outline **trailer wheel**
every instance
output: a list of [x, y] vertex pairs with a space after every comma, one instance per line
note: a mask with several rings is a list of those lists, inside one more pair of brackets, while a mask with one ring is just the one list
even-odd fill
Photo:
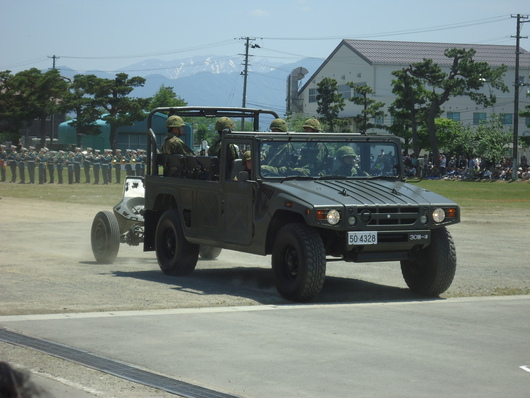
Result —
[[113, 263], [117, 256], [119, 250], [120, 240], [120, 234], [119, 225], [116, 217], [113, 212], [107, 211], [102, 211], [97, 213], [93, 221], [91, 231], [91, 245], [94, 256], [97, 262], [107, 264]]

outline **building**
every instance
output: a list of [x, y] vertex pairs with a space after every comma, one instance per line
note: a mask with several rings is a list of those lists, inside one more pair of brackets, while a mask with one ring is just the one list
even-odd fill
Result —
[[[135, 122], [130, 126], [123, 126], [118, 128], [117, 133], [117, 147], [123, 151], [127, 149], [147, 149], [147, 118]], [[110, 148], [110, 144], [109, 140], [110, 134], [110, 126], [105, 121], [100, 119], [95, 122], [101, 133], [93, 136], [87, 135], [83, 135], [82, 140], [82, 148], [89, 147], [103, 151], [106, 148]], [[74, 146], [78, 145], [77, 132], [75, 127], [71, 126], [69, 120], [60, 124], [58, 130], [58, 144]], [[153, 128], [159, 148], [166, 137], [167, 131], [165, 124], [167, 119], [167, 115], [160, 113], [155, 113], [153, 120]], [[190, 148], [193, 148], [193, 130], [191, 125], [187, 123], [184, 127], [184, 136], [181, 137]]]
[[[453, 97], [442, 106], [443, 112], [442, 116], [469, 125], [478, 125], [481, 120], [486, 120], [491, 113], [502, 114], [504, 124], [513, 126], [515, 69], [515, 58], [516, 46], [468, 44], [432, 43], [389, 41], [354, 40], [343, 40], [320, 67], [307, 81], [298, 92], [298, 97], [290, 95], [292, 109], [308, 115], [317, 115], [317, 85], [323, 78], [332, 78], [337, 81], [339, 90], [346, 100], [346, 108], [339, 114], [339, 118], [348, 118], [361, 113], [361, 107], [348, 100], [354, 95], [354, 91], [347, 83], [352, 82], [357, 85], [367, 85], [374, 89], [376, 101], [385, 103], [387, 116], [377, 122], [388, 127], [393, 123], [387, 109], [395, 99], [392, 90], [393, 71], [400, 70], [416, 62], [431, 59], [447, 73], [452, 60], [444, 55], [445, 49], [460, 48], [476, 50], [475, 60], [488, 63], [493, 68], [506, 65], [505, 83], [510, 91], [506, 93], [493, 89], [486, 83], [482, 89], [484, 94], [495, 94], [498, 102], [492, 107], [487, 108], [477, 105], [468, 97]], [[519, 109], [523, 110], [530, 102], [530, 97], [526, 96], [530, 79], [530, 52], [520, 48], [520, 68], [519, 75], [524, 85], [520, 86]], [[520, 136], [530, 135], [529, 118], [519, 117], [518, 131]]]

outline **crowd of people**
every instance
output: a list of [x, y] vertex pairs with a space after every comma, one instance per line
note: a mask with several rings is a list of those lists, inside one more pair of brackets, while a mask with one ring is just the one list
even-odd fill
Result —
[[[477, 156], [466, 157], [461, 155], [448, 157], [442, 152], [439, 159], [439, 167], [436, 166], [432, 155], [427, 155], [416, 157], [412, 154], [403, 154], [403, 159], [407, 176], [411, 177], [432, 178], [456, 179], [469, 180], [511, 180], [513, 171], [512, 164], [512, 159], [506, 158], [502, 158], [498, 161], [494, 162], [486, 158], [481, 158]], [[528, 165], [526, 156], [522, 156], [517, 171], [517, 180], [530, 180], [530, 170]]]
[[66, 184], [87, 183], [108, 185], [114, 182], [120, 184], [122, 179], [122, 175], [145, 176], [145, 165], [146, 157], [145, 150], [139, 149], [135, 150], [127, 149], [124, 155], [120, 149], [116, 149], [115, 154], [109, 149], [105, 149], [102, 154], [99, 149], [94, 150], [88, 146], [84, 152], [78, 147], [73, 151], [54, 151], [43, 148], [38, 151], [32, 146], [28, 148], [23, 147], [18, 150], [14, 145], [9, 148], [2, 144], [0, 148], [0, 182], [8, 182], [6, 170], [10, 170], [11, 178], [9, 182], [24, 184], [40, 184], [51, 183]]

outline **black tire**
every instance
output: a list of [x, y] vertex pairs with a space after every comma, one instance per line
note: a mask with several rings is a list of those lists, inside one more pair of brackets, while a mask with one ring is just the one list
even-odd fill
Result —
[[160, 269], [167, 275], [183, 276], [192, 273], [195, 268], [198, 259], [199, 249], [199, 245], [189, 243], [185, 238], [183, 234], [179, 215], [177, 210], [171, 209], [162, 214], [157, 226], [155, 240], [155, 249], [158, 262]]
[[120, 240], [120, 231], [118, 221], [113, 212], [107, 211], [102, 211], [97, 213], [93, 221], [91, 229], [91, 245], [94, 256], [97, 262], [107, 264], [113, 263], [117, 256], [119, 250]]
[[456, 251], [452, 237], [447, 229], [444, 227], [432, 231], [430, 245], [423, 249], [411, 259], [405, 261], [401, 261], [401, 268], [404, 279], [409, 288], [415, 293], [431, 297], [437, 297], [448, 289], [452, 283], [456, 270]]
[[200, 247], [199, 254], [202, 259], [207, 260], [213, 260], [217, 258], [220, 254], [222, 250], [222, 249], [217, 247], [206, 245], [200, 245]]
[[325, 249], [320, 235], [314, 230], [304, 224], [294, 223], [284, 226], [278, 233], [275, 240], [272, 255], [272, 265], [276, 287], [280, 294], [285, 298], [292, 301], [305, 302], [314, 298], [321, 290], [324, 283], [326, 270], [326, 258]]

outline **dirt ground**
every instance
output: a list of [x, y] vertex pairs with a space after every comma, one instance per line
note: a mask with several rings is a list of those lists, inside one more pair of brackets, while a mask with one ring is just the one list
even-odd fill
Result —
[[[3, 197], [0, 201], [0, 209], [3, 215], [0, 251], [0, 315], [73, 312], [157, 309], [162, 308], [249, 305], [285, 303], [276, 291], [270, 270], [270, 258], [227, 251], [223, 251], [217, 260], [210, 261], [200, 260], [195, 272], [189, 277], [168, 277], [159, 270], [154, 252], [143, 252], [141, 247], [121, 246], [116, 263], [108, 265], [97, 264], [92, 255], [90, 243], [90, 227], [95, 214], [102, 209], [98, 207]], [[528, 245], [530, 241], [530, 209], [521, 214], [498, 211], [494, 214], [483, 215], [463, 214], [461, 223], [449, 228], [456, 245], [458, 266], [454, 282], [443, 297], [509, 294], [530, 294], [530, 262], [528, 254]], [[316, 302], [343, 302], [400, 300], [414, 298], [403, 281], [398, 263], [353, 264], [336, 261], [328, 263], [326, 283]]]

